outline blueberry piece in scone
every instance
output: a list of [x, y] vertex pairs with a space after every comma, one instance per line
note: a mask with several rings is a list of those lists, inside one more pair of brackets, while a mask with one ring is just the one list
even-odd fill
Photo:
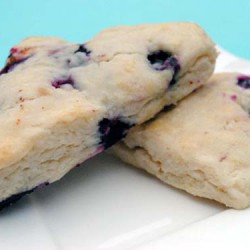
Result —
[[17, 59], [13, 57], [11, 55], [7, 58], [9, 58], [8, 61], [8, 62], [0, 71], [0, 75], [3, 74], [5, 74], [13, 70], [15, 67], [24, 62], [28, 59], [28, 57], [24, 58]]
[[245, 89], [249, 89], [250, 87], [250, 77], [248, 76], [239, 76], [238, 78], [237, 85]]
[[148, 55], [148, 59], [153, 68], [156, 70], [162, 71], [163, 70], [172, 70], [173, 73], [172, 80], [171, 80], [169, 85], [171, 86], [175, 84], [177, 75], [180, 70], [180, 65], [177, 58], [170, 53], [169, 52], [165, 52], [160, 50], [160, 51], [155, 52]]
[[49, 185], [49, 184], [50, 183], [46, 182], [44, 183], [43, 183], [34, 188], [30, 189], [31, 190], [24, 191], [20, 193], [12, 195], [6, 199], [1, 201], [0, 204], [0, 210], [13, 204], [19, 200], [24, 196], [31, 193], [38, 188], [43, 188]]
[[100, 144], [104, 146], [105, 150], [106, 149], [110, 147], [123, 138], [124, 138], [127, 133], [127, 132], [133, 125], [123, 121], [118, 118], [111, 119], [105, 118], [99, 122], [100, 142]]
[[87, 49], [85, 45], [81, 44], [80, 46], [79, 44], [79, 48], [73, 53], [79, 53], [77, 52], [81, 53], [84, 53], [88, 56], [91, 52], [91, 51]]
[[20, 193], [12, 195], [9, 197], [5, 199], [0, 202], [0, 210], [1, 210], [7, 207], [12, 205], [22, 198], [24, 196], [33, 192], [36, 188], [32, 188], [32, 189], [28, 191], [24, 191]]
[[[190, 23], [171, 23], [120, 27], [112, 28], [104, 31], [83, 45], [70, 43], [58, 38], [34, 37], [25, 40], [11, 49], [12, 58], [20, 59], [31, 58], [11, 70], [7, 67], [0, 76], [0, 201], [8, 201], [9, 197], [32, 189], [42, 183], [47, 182], [52, 183], [60, 179], [76, 165], [97, 154], [122, 139], [131, 127], [142, 123], [152, 118], [167, 105], [174, 104], [203, 83], [212, 73], [217, 53], [213, 42], [198, 25]], [[173, 88], [168, 88], [174, 78], [176, 82]]]

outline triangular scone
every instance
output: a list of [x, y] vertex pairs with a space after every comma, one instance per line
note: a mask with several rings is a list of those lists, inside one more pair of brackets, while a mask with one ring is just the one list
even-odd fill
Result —
[[123, 160], [147, 171], [172, 186], [185, 190], [194, 195], [216, 200], [230, 207], [241, 209], [250, 206], [250, 120], [249, 116], [250, 108], [250, 77], [235, 73], [213, 75], [208, 83], [180, 102], [176, 107], [169, 111], [161, 113], [157, 118], [150, 122], [132, 129], [124, 141], [114, 147], [116, 154]]
[[[73, 44], [57, 38], [47, 38], [37, 37], [29, 38], [12, 48], [6, 64], [0, 73], [0, 194], [1, 207], [7, 205], [33, 189], [55, 181], [59, 179], [75, 166], [112, 145], [125, 136], [128, 129], [151, 118], [167, 104], [174, 102], [191, 92], [210, 76], [213, 70], [216, 54], [214, 44], [200, 27], [191, 23], [173, 23], [112, 28], [102, 32], [93, 39], [84, 44]], [[173, 89], [175, 94], [171, 96]]]

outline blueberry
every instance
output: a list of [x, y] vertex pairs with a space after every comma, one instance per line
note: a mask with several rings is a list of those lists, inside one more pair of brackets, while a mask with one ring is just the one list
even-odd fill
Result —
[[171, 53], [162, 51], [161, 50], [156, 52], [155, 52], [148, 55], [148, 57], [147, 57], [149, 61], [152, 65], [154, 69], [159, 70], [164, 70], [163, 67], [164, 63], [173, 55]]
[[168, 70], [172, 70], [173, 74], [172, 81], [171, 79], [170, 86], [171, 86], [175, 84], [177, 80], [177, 75], [180, 70], [180, 65], [176, 57], [171, 54], [171, 53], [160, 50], [161, 51], [159, 51], [149, 54], [147, 58], [150, 63], [155, 70], [159, 71]]
[[68, 79], [57, 79], [52, 82], [52, 86], [56, 88], [59, 88], [63, 85], [68, 84], [72, 85], [73, 88], [74, 86], [74, 82], [72, 78], [70, 77], [66, 78]]
[[238, 78], [237, 85], [245, 89], [249, 89], [250, 87], [250, 76], [241, 76], [239, 77]]
[[176, 108], [176, 105], [175, 104], [171, 104], [169, 105], [164, 107], [163, 111], [165, 112], [169, 112]]
[[84, 45], [80, 45], [79, 48], [73, 53], [79, 53], [77, 52], [84, 53], [88, 56], [91, 52], [91, 51], [87, 49]]
[[113, 119], [103, 118], [99, 123], [100, 143], [101, 144], [105, 147], [105, 149], [110, 147], [123, 138], [127, 133], [128, 129], [132, 127], [134, 125], [123, 121], [117, 118]]
[[0, 202], [0, 210], [1, 210], [11, 205], [19, 200], [24, 196], [27, 194], [31, 193], [37, 188], [33, 188], [33, 189], [23, 192], [16, 194], [15, 194], [4, 200]]
[[3, 74], [9, 73], [10, 72], [18, 65], [26, 61], [29, 57], [23, 58], [18, 60], [13, 57], [11, 57], [11, 55], [7, 58], [9, 58], [9, 60], [5, 66], [0, 72], [0, 75]]

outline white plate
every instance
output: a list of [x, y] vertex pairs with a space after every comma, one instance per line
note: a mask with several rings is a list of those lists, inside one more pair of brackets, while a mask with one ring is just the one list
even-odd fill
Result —
[[[250, 210], [238, 211], [227, 209], [215, 202], [193, 197], [181, 191], [172, 188], [164, 184], [140, 170], [130, 167], [109, 155], [102, 154], [86, 162], [80, 167], [75, 169], [60, 181], [44, 189], [38, 191], [22, 199], [12, 207], [1, 212], [0, 217], [0, 249], [7, 250], [14, 249], [37, 250], [41, 249], [46, 250], [109, 249], [133, 248], [150, 249], [182, 249], [187, 248], [198, 249], [210, 249], [219, 245], [231, 247], [236, 246], [243, 250], [243, 244], [250, 247], [250, 239], [248, 235], [250, 231]], [[221, 50], [216, 71], [240, 71], [244, 73], [250, 73], [250, 63], [233, 56], [229, 53]]]

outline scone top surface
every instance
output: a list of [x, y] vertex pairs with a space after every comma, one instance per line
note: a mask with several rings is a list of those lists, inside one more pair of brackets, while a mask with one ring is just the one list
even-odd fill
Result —
[[[85, 44], [73, 44], [57, 38], [51, 38], [35, 37], [27, 39], [11, 49], [11, 53], [0, 75], [1, 98], [0, 131], [0, 168], [15, 162], [26, 154], [37, 142], [44, 133], [49, 133], [50, 128], [58, 124], [65, 124], [78, 119], [95, 124], [92, 142], [86, 142], [86, 146], [99, 143], [98, 132], [98, 122], [105, 118], [110, 119], [118, 119], [130, 124], [140, 123], [152, 117], [164, 106], [168, 87], [174, 76], [179, 77], [187, 71], [187, 66], [199, 57], [210, 55], [212, 63], [216, 56], [213, 43], [199, 26], [191, 23], [175, 23], [169, 24], [144, 25], [131, 27], [119, 27], [106, 30]], [[153, 62], [149, 60], [149, 56], [160, 51], [166, 53], [164, 58], [153, 57]]]
[[0, 210], [38, 187], [42, 187], [58, 180], [74, 167], [104, 150], [123, 138], [131, 127], [146, 121], [156, 115], [164, 106], [178, 101], [200, 86], [213, 72], [215, 61], [217, 55], [214, 44], [199, 26], [189, 23], [173, 23], [171, 24], [143, 25], [131, 27], [121, 27], [109, 29], [101, 33], [91, 40], [85, 43], [77, 44], [69, 43], [59, 38], [33, 37], [29, 38], [12, 48], [5, 66], [0, 72], [0, 173]]

